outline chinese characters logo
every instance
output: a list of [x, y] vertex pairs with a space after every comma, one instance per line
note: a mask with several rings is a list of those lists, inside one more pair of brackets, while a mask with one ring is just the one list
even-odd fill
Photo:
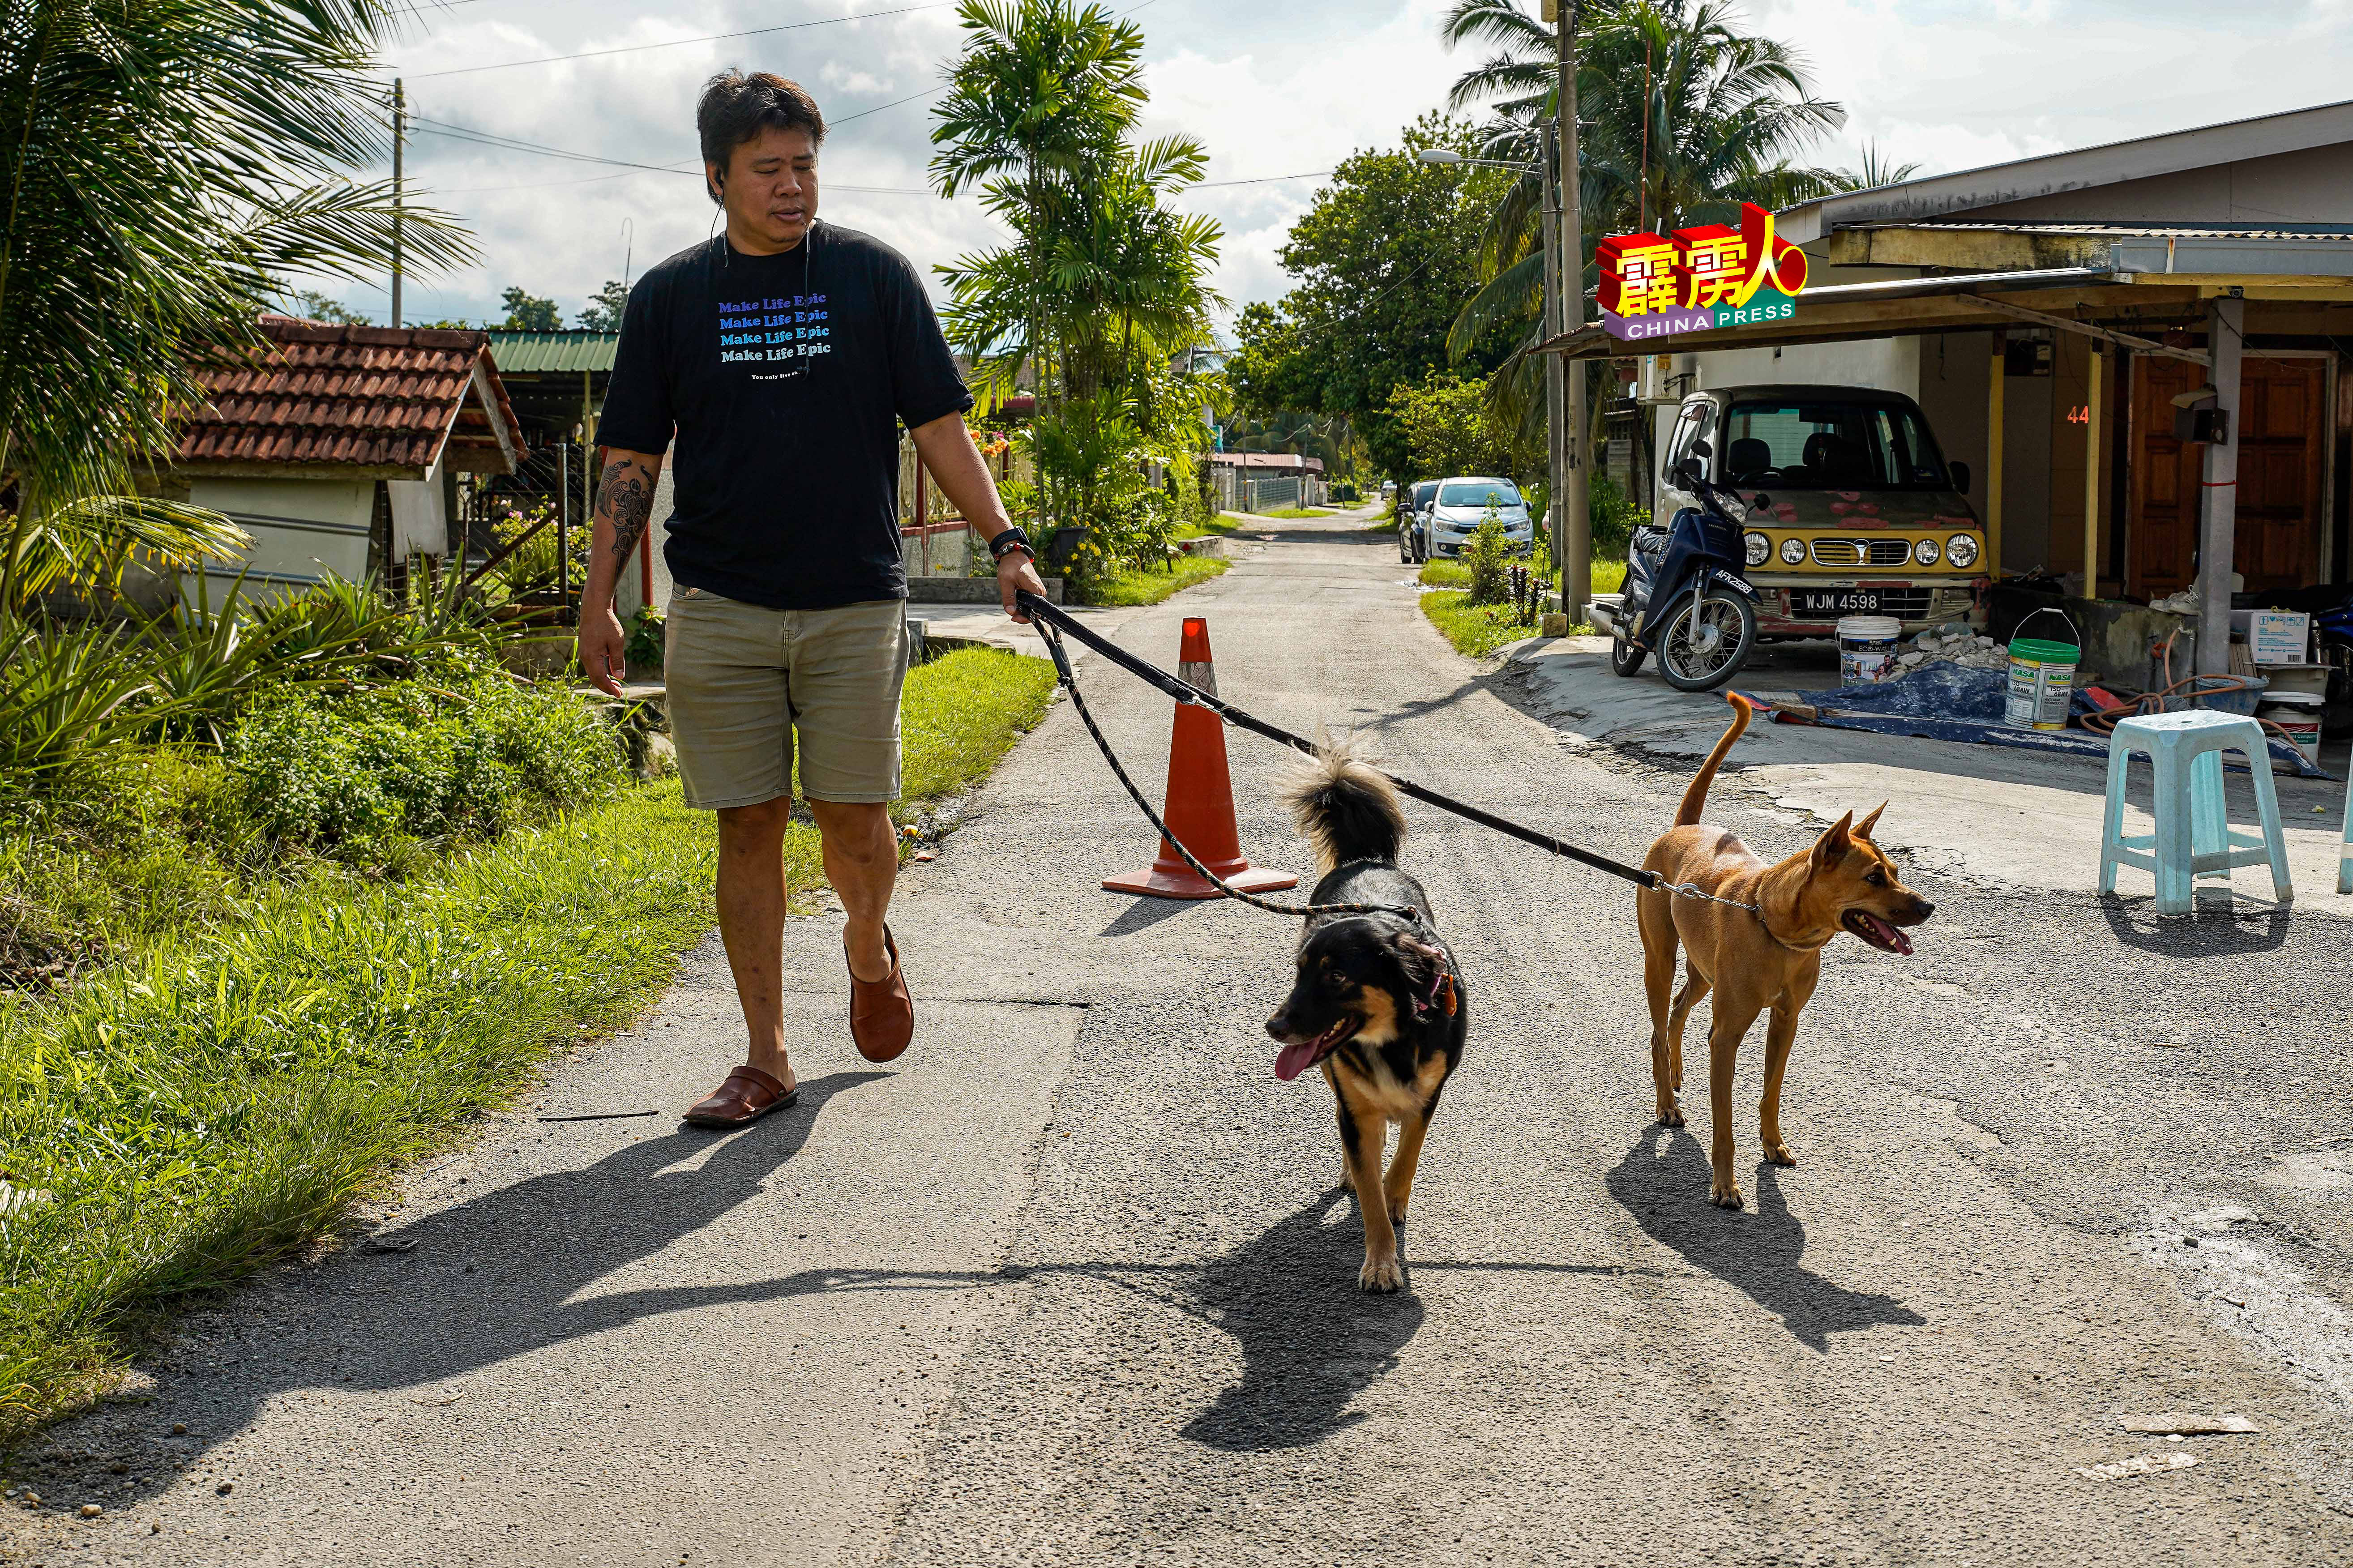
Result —
[[1622, 338], [1651, 337], [1696, 330], [1782, 320], [1794, 314], [1794, 300], [1806, 285], [1808, 264], [1803, 252], [1776, 233], [1774, 215], [1754, 204], [1743, 203], [1739, 229], [1710, 225], [1675, 230], [1671, 237], [1650, 233], [1609, 237], [1596, 250], [1600, 274], [1599, 299], [1609, 331]]

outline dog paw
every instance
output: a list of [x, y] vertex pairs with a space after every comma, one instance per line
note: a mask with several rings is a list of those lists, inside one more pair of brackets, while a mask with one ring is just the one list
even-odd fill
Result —
[[1388, 1205], [1388, 1215], [1393, 1226], [1400, 1229], [1405, 1226], [1407, 1218], [1407, 1204], [1394, 1201]]
[[1745, 1200], [1739, 1186], [1736, 1184], [1717, 1184], [1712, 1187], [1710, 1200], [1715, 1206], [1736, 1210], [1745, 1207]]
[[1660, 1107], [1656, 1119], [1658, 1125], [1669, 1127], [1682, 1127], [1685, 1125], [1685, 1118], [1678, 1105], [1669, 1104]]
[[1763, 1151], [1763, 1157], [1770, 1163], [1780, 1166], [1794, 1167], [1798, 1163], [1794, 1154], [1786, 1142], [1767, 1144]]
[[1367, 1258], [1360, 1269], [1359, 1279], [1360, 1289], [1369, 1293], [1392, 1293], [1403, 1289], [1405, 1283], [1404, 1272], [1398, 1259], [1392, 1256], [1386, 1258]]

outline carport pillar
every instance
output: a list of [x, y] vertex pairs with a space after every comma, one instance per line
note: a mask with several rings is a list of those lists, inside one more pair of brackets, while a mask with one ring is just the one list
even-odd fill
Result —
[[1988, 439], [1984, 520], [1986, 527], [1989, 576], [1999, 582], [2003, 569], [2002, 535], [2005, 438], [2006, 335], [1998, 330], [1992, 335], [1988, 414]]
[[2088, 600], [2097, 599], [2097, 576], [2099, 555], [2100, 458], [2103, 413], [2103, 369], [2105, 356], [2103, 344], [2095, 340], [2090, 344], [2087, 365], [2086, 452], [2084, 488], [2084, 597]]
[[2222, 439], [2205, 446], [2198, 577], [2200, 597], [2195, 661], [2198, 674], [2228, 674], [2241, 395], [2241, 362], [2243, 344], [2244, 299], [2222, 296], [2210, 303], [2208, 349], [2211, 363], [2211, 380], [2223, 420]]

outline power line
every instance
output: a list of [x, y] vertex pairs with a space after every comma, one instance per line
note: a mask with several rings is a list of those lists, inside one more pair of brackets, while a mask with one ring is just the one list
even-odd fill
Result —
[[408, 79], [422, 79], [633, 53], [711, 41], [723, 41], [952, 7], [956, 0], [935, 0], [932, 3], [741, 31], [491, 64], [408, 74]]

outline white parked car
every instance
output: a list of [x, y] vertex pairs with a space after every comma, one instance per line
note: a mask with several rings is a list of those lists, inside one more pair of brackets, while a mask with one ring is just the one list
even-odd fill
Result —
[[1515, 551], [1525, 553], [1533, 550], [1533, 523], [1524, 497], [1510, 480], [1488, 477], [1453, 477], [1440, 482], [1427, 510], [1425, 530], [1430, 558], [1461, 556], [1472, 535], [1491, 512], [1503, 526]]

